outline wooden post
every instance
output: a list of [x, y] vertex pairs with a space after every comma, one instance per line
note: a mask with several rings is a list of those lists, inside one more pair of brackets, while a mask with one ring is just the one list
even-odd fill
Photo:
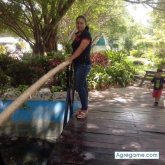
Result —
[[67, 60], [51, 70], [46, 74], [42, 77], [36, 82], [31, 86], [22, 94], [11, 104], [2, 112], [0, 114], [0, 127], [2, 127], [2, 126], [16, 110], [21, 107], [21, 105], [29, 99], [29, 97], [42, 87], [47, 80], [51, 78], [56, 74], [62, 70], [67, 66], [71, 64], [72, 63], [68, 60]]
[[145, 80], [148, 75], [148, 74], [147, 70], [146, 73], [141, 82], [139, 86], [140, 88], [142, 86]]

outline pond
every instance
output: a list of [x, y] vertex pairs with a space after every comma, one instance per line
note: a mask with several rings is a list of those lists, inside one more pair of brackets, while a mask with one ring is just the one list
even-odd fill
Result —
[[[65, 108], [66, 105], [64, 100], [56, 100], [52, 101], [40, 100], [31, 100], [26, 102], [23, 106], [12, 115], [9, 120], [0, 130], [0, 151], [1, 155], [5, 162], [5, 165], [28, 165], [26, 164], [33, 165], [31, 164], [38, 165], [42, 165], [46, 164], [47, 159], [49, 156], [54, 146], [55, 141], [62, 131], [63, 129], [63, 123]], [[12, 103], [12, 100], [6, 100], [4, 101], [0, 100], [0, 112], [2, 112], [8, 105]], [[78, 101], [75, 101], [73, 108], [74, 110], [78, 109], [80, 105]]]

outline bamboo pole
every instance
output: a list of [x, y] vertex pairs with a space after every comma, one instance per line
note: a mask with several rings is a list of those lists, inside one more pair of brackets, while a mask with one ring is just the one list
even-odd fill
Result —
[[16, 110], [22, 106], [24, 102], [25, 102], [29, 99], [31, 95], [35, 93], [42, 85], [43, 87], [43, 85], [47, 80], [51, 78], [56, 74], [62, 70], [67, 66], [71, 64], [72, 63], [68, 60], [67, 60], [51, 70], [37, 81], [31, 86], [22, 94], [14, 101], [2, 112], [0, 114], [0, 127], [2, 127], [2, 126], [10, 117]]

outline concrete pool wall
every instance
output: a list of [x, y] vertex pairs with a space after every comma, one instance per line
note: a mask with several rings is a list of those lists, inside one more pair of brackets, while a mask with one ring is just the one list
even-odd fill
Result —
[[[66, 103], [65, 100], [55, 100], [51, 101], [47, 100], [31, 100], [29, 101], [28, 101], [10, 117], [9, 121], [0, 129], [0, 136], [5, 135], [10, 136], [33, 137], [43, 139], [52, 140], [54, 141], [59, 136], [62, 131], [63, 127], [63, 122]], [[12, 103], [12, 100], [0, 100], [0, 112], [2, 112], [8, 105]], [[75, 101], [74, 106], [74, 111], [76, 111], [80, 106], [80, 105], [79, 101]]]

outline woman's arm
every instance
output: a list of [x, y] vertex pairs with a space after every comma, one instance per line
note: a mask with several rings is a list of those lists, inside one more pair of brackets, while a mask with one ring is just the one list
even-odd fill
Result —
[[76, 37], [76, 36], [75, 32], [73, 35], [72, 33], [71, 40], [72, 41], [74, 41]]
[[78, 47], [76, 51], [72, 54], [70, 58], [69, 58], [71, 61], [77, 58], [87, 47], [90, 43], [91, 41], [88, 39], [83, 39], [81, 42], [80, 46]]

